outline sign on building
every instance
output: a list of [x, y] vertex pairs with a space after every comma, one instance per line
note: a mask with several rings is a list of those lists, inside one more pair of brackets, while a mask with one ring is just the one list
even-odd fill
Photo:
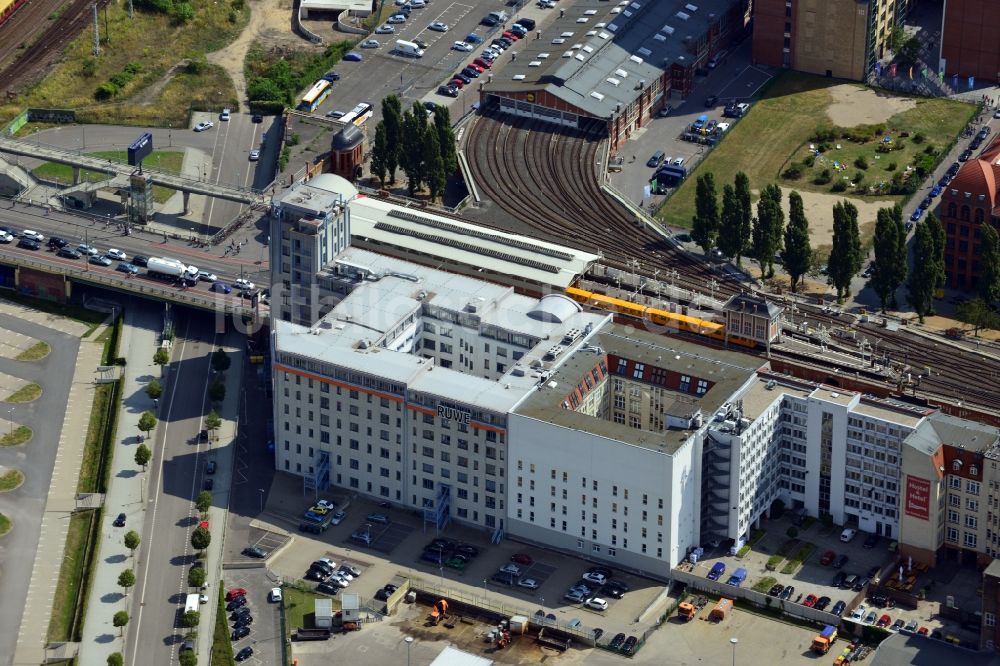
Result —
[[930, 496], [931, 484], [928, 480], [907, 474], [905, 513], [910, 516], [925, 520], [929, 519]]

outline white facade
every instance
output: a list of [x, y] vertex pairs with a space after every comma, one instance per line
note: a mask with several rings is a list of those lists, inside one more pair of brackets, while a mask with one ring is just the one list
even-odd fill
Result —
[[511, 468], [508, 498], [508, 531], [512, 534], [585, 556], [606, 560], [626, 568], [668, 577], [671, 566], [683, 558], [689, 546], [697, 545], [699, 533], [697, 500], [700, 493], [700, 433], [692, 433], [689, 441], [672, 454], [590, 433], [564, 427], [514, 413], [509, 418], [510, 443], [507, 451]]

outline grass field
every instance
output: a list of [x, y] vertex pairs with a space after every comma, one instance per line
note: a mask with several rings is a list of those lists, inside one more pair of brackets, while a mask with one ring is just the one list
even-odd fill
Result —
[[89, 567], [88, 539], [92, 530], [96, 530], [100, 519], [101, 511], [75, 512], [70, 518], [63, 561], [61, 566], [53, 600], [53, 610], [48, 631], [49, 641], [67, 641], [74, 640], [74, 621], [80, 589], [84, 583]]
[[34, 401], [41, 395], [42, 391], [41, 387], [37, 384], [31, 383], [22, 387], [8, 397], [6, 398], [6, 402], [15, 403], [22, 403]]
[[[150, 98], [136, 93], [147, 89], [185, 59], [200, 60], [204, 53], [213, 51], [232, 41], [250, 19], [245, 0], [226, 0], [211, 3], [196, 3], [196, 17], [186, 25], [176, 25], [170, 17], [137, 8], [132, 19], [128, 17], [128, 3], [112, 3], [107, 6], [107, 24], [102, 11], [101, 34], [105, 41], [99, 58], [91, 58], [92, 30], [86, 29], [65, 49], [62, 61], [48, 77], [25, 95], [0, 106], [0, 118], [11, 118], [25, 107], [62, 108], [76, 109], [79, 117], [97, 123], [125, 122], [161, 126], [172, 122], [176, 127], [186, 123], [188, 110], [193, 106], [218, 107], [233, 103], [237, 97], [232, 84], [221, 68], [204, 65], [197, 72], [178, 76]], [[97, 88], [132, 63], [139, 65], [139, 70], [110, 102], [98, 103], [95, 94]]]
[[33, 432], [31, 428], [21, 425], [11, 431], [0, 436], [0, 446], [14, 446], [26, 443], [31, 439]]
[[45, 341], [40, 341], [17, 356], [15, 360], [24, 361], [33, 361], [40, 360], [48, 356], [51, 351], [50, 347]]
[[24, 481], [24, 477], [23, 473], [16, 469], [9, 469], [2, 475], [0, 475], [0, 492], [9, 492], [19, 487]]
[[6, 535], [12, 528], [12, 524], [10, 520], [4, 515], [0, 513], [0, 536]]
[[[183, 152], [168, 150], [155, 151], [143, 161], [144, 166], [176, 174], [180, 173], [183, 160]], [[47, 162], [32, 170], [32, 173], [41, 179], [62, 184], [73, 184], [73, 168], [69, 165]], [[123, 163], [127, 161], [127, 152], [123, 151], [100, 151], [86, 154], [91, 157]], [[153, 189], [154, 199], [157, 203], [164, 203], [174, 194], [175, 190], [160, 186], [154, 185]], [[83, 169], [80, 174], [81, 180], [85, 182], [103, 180], [107, 178], [107, 174]]]
[[[322, 595], [290, 586], [286, 586], [283, 590], [283, 603], [286, 621], [286, 631], [291, 632], [298, 628], [315, 628], [314, 599], [327, 598]], [[339, 600], [333, 599], [333, 610], [339, 610]]]
[[[795, 181], [781, 180], [780, 175], [791, 161], [805, 159], [810, 137], [818, 127], [833, 126], [825, 111], [833, 100], [829, 88], [844, 82], [793, 72], [785, 72], [772, 83], [747, 115], [730, 129], [726, 138], [715, 147], [689, 176], [657, 215], [672, 226], [690, 227], [695, 210], [694, 201], [697, 175], [709, 171], [713, 172], [720, 195], [723, 184], [732, 183], [737, 172], [744, 171], [749, 177], [752, 191], [774, 182], [796, 189], [829, 192], [832, 183], [822, 187], [813, 185], [808, 177]], [[914, 133], [923, 132], [931, 143], [942, 148], [949, 146], [974, 112], [973, 106], [959, 102], [935, 99], [917, 101], [917, 108], [893, 116], [887, 123], [890, 127], [900, 126]], [[862, 153], [874, 153], [874, 143], [858, 146], [841, 141], [845, 157], [852, 165], [846, 173], [853, 174], [859, 170], [853, 167], [854, 158]], [[915, 152], [924, 149], [910, 141], [907, 149], [891, 154], [901, 170]], [[887, 158], [870, 159], [868, 182], [875, 181], [875, 173]]]
[[84, 453], [82, 459], [77, 491], [82, 493], [91, 492], [101, 492], [101, 485], [100, 472], [105, 422], [114, 394], [114, 384], [102, 384], [95, 387], [94, 400], [84, 446]]

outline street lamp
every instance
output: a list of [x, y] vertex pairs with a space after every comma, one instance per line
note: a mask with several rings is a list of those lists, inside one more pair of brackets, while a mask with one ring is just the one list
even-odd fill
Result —
[[411, 636], [406, 636], [404, 640], [407, 646], [407, 666], [410, 666], [410, 650], [415, 638]]
[[12, 441], [13, 437], [13, 414], [15, 408], [11, 407], [9, 410], [9, 422], [10, 430], [9, 437]]
[[736, 662], [736, 648], [739, 641], [737, 637], [733, 637], [729, 640], [732, 645], [733, 660], [732, 660], [733, 666], [735, 666]]
[[259, 488], [260, 498], [260, 513], [263, 513], [263, 509], [264, 499], [265, 489], [261, 488]]

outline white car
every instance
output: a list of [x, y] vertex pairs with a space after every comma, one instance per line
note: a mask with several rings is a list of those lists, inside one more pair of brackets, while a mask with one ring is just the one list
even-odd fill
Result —
[[350, 583], [341, 575], [335, 572], [326, 582], [336, 585], [341, 588], [347, 588]]
[[396, 14], [389, 17], [387, 21], [388, 24], [401, 24], [406, 22], [406, 16], [402, 14]]
[[43, 242], [46, 238], [41, 234], [32, 230], [24, 230], [21, 235], [23, 239], [24, 238], [38, 242]]
[[214, 123], [211, 121], [204, 121], [197, 124], [194, 128], [194, 132], [201, 132], [214, 127]]
[[376, 34], [391, 34], [395, 33], [395, 28], [391, 25], [385, 24], [378, 27], [375, 31]]
[[330, 510], [334, 509], [336, 505], [334, 503], [324, 499], [321, 499], [316, 502], [316, 505], [322, 508]]
[[717, 133], [722, 134], [730, 128], [731, 124], [729, 123], [721, 122], [716, 125], [716, 129]]
[[537, 4], [539, 8], [555, 8], [555, 0], [538, 0]]
[[84, 255], [89, 256], [96, 256], [100, 254], [97, 248], [93, 246], [90, 246], [84, 243], [82, 243], [77, 246], [77, 251]]
[[414, 8], [424, 8], [427, 4], [425, 0], [410, 0], [410, 6]]
[[347, 570], [343, 566], [337, 570], [336, 575], [340, 577], [349, 582], [354, 580], [354, 576], [353, 573]]
[[588, 572], [583, 574], [582, 579], [595, 583], [598, 585], [603, 585], [607, 582], [607, 578], [603, 575], [599, 573]]
[[608, 606], [608, 602], [604, 599], [595, 597], [586, 601], [585, 604], [588, 607], [597, 610], [607, 610]]
[[128, 257], [126, 253], [120, 250], [112, 248], [107, 251], [105, 255], [106, 256], [111, 259], [121, 261], [126, 261]]
[[377, 39], [367, 39], [360, 44], [361, 48], [369, 49], [374, 48], [379, 48], [380, 44]]
[[402, 6], [407, 4], [409, 0], [395, 0], [395, 5], [398, 6]]
[[0, 232], [0, 243], [10, 243], [14, 240], [14, 236], [9, 233], [5, 232]]
[[500, 572], [503, 573], [511, 574], [515, 576], [519, 576], [521, 572], [520, 568], [516, 564], [508, 563], [499, 569]]
[[281, 602], [283, 597], [282, 596], [282, 591], [280, 587], [276, 587], [271, 589], [269, 596], [271, 602]]
[[845, 528], [842, 532], [839, 539], [843, 542], [850, 542], [855, 536], [858, 530], [851, 528]]
[[429, 24], [428, 29], [439, 32], [448, 32], [449, 28], [448, 24], [439, 21], [435, 21]]
[[254, 289], [255, 284], [248, 280], [241, 278], [234, 280], [233, 285], [235, 287], [238, 289], [246, 290], [248, 291]]
[[539, 588], [539, 583], [535, 579], [531, 578], [526, 578], [518, 582], [518, 586], [528, 589], [535, 590]]
[[330, 520], [332, 525], [339, 525], [343, 520], [346, 516], [346, 512], [342, 511], [337, 511], [339, 512], [334, 513]]
[[218, 277], [214, 274], [206, 271], [199, 271], [198, 275], [198, 279], [201, 281], [214, 282], [218, 281]]
[[452, 49], [455, 50], [465, 52], [470, 52], [474, 50], [474, 47], [470, 44], [466, 42], [462, 41], [457, 41], [453, 43]]
[[866, 607], [862, 605], [857, 607], [851, 614], [851, 619], [857, 621], [862, 621], [864, 618], [867, 611]]
[[260, 149], [254, 149], [249, 151], [248, 158], [249, 161], [258, 161], [260, 157]]

